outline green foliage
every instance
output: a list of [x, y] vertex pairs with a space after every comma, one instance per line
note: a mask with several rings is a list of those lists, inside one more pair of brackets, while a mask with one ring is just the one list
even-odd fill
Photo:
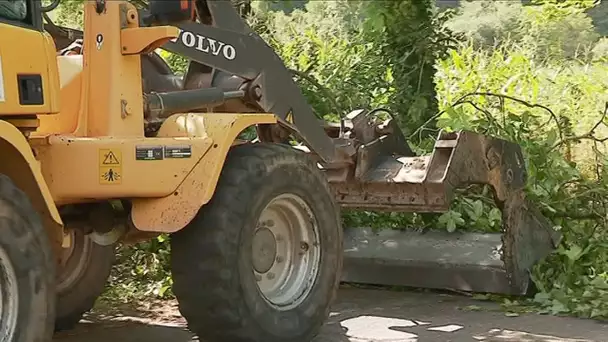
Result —
[[83, 10], [84, 0], [72, 0], [68, 1], [62, 1], [58, 7], [53, 11], [49, 13], [49, 17], [52, 19], [55, 24], [76, 29], [82, 29], [84, 24], [84, 12]]
[[[85, 0], [61, 0], [60, 5], [54, 10], [47, 14], [55, 24], [76, 29], [83, 29], [84, 21], [84, 6]], [[147, 0], [126, 0], [138, 8], [142, 8], [147, 5]], [[48, 3], [52, 0], [44, 0]]]
[[520, 144], [524, 151], [529, 172], [528, 194], [544, 213], [556, 223], [564, 235], [564, 241], [558, 251], [534, 269], [534, 280], [541, 292], [535, 301], [550, 313], [572, 313], [587, 317], [608, 317], [607, 295], [608, 249], [608, 230], [606, 224], [606, 194], [608, 186], [605, 171], [604, 143], [597, 142], [606, 136], [604, 116], [608, 83], [602, 77], [608, 66], [603, 62], [582, 63], [568, 60], [564, 55], [562, 60], [547, 59], [542, 63], [535, 61], [528, 48], [511, 42], [491, 51], [474, 48], [474, 43], [468, 42], [452, 52], [450, 58], [439, 62], [438, 87], [441, 108], [445, 111], [439, 119], [439, 126], [451, 129], [470, 129], [506, 138]]
[[492, 49], [503, 44], [525, 46], [525, 50], [529, 57], [539, 62], [549, 59], [558, 61], [564, 59], [575, 59], [588, 60], [593, 56], [590, 52], [601, 36], [595, 31], [591, 18], [584, 13], [586, 6], [582, 3], [577, 4], [570, 2], [566, 3], [550, 1], [541, 6], [523, 6], [518, 2], [494, 1], [473, 1], [464, 3], [456, 16], [448, 22], [448, 27], [455, 32], [463, 35], [473, 42], [476, 47], [482, 47], [486, 49]]
[[388, 101], [391, 77], [390, 71], [383, 65], [377, 54], [377, 50], [374, 44], [366, 42], [366, 36], [360, 33], [362, 21], [357, 19], [361, 4], [343, 0], [335, 1], [311, 1], [306, 5], [305, 10], [297, 9], [288, 15], [282, 12], [264, 12], [258, 10], [250, 20], [252, 26], [273, 48], [289, 68], [299, 72], [296, 78], [313, 109], [321, 116], [334, 121], [351, 110], [370, 105], [385, 105]]
[[373, 42], [381, 64], [389, 67], [393, 80], [392, 85], [394, 89], [389, 99], [389, 107], [395, 112], [401, 127], [407, 132], [411, 132], [429, 120], [437, 112], [436, 93], [434, 81], [436, 59], [443, 58], [451, 41], [451, 33], [441, 25], [448, 17], [449, 12], [443, 12], [438, 16], [434, 11], [433, 1], [429, 0], [422, 1], [394, 0], [384, 1], [367, 1], [365, 8], [368, 19], [365, 24], [366, 39]]
[[121, 246], [117, 256], [117, 260], [106, 288], [105, 298], [110, 300], [115, 303], [126, 303], [135, 299], [141, 299], [150, 297], [163, 298], [169, 298], [173, 297], [172, 288], [172, 280], [169, 266], [170, 250], [169, 237], [160, 234], [157, 238], [131, 246]]
[[157, 52], [169, 65], [175, 74], [183, 75], [187, 72], [188, 64], [189, 63], [188, 59], [161, 49], [158, 49]]

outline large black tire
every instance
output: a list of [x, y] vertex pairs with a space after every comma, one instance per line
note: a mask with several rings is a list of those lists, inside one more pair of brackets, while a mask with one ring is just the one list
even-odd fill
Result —
[[[308, 156], [288, 146], [273, 144], [252, 144], [233, 148], [229, 154], [212, 200], [202, 208], [189, 226], [171, 237], [173, 288], [179, 302], [179, 307], [191, 330], [205, 341], [274, 342], [308, 342], [317, 334], [327, 318], [339, 284], [342, 262], [342, 230], [339, 211], [325, 177]], [[308, 263], [315, 266], [316, 275], [302, 291], [297, 300], [297, 305], [279, 310], [279, 303], [270, 304], [256, 284], [262, 278], [253, 271], [252, 263], [263, 256], [252, 254], [254, 231], [266, 229], [256, 224], [267, 204], [281, 194], [292, 194], [303, 200], [310, 211], [306, 217], [309, 227], [317, 227], [317, 243], [300, 245], [305, 252], [316, 256], [318, 263]]]
[[72, 232], [72, 253], [68, 253], [68, 257], [66, 261], [58, 271], [57, 302], [57, 311], [55, 325], [55, 330], [60, 331], [74, 328], [84, 314], [92, 309], [97, 299], [102, 294], [114, 263], [115, 257], [114, 246], [102, 246], [94, 243], [90, 236], [75, 228]]
[[[43, 227], [39, 215], [35, 210], [27, 196], [6, 176], [0, 174], [0, 300], [2, 304], [0, 310], [0, 337], [12, 342], [43, 342], [50, 341], [52, 337], [55, 311], [55, 260], [48, 235]], [[18, 315], [10, 315], [16, 311]]]

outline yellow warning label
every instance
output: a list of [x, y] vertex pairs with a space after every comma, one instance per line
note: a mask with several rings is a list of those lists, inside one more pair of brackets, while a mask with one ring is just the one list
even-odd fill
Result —
[[121, 168], [122, 167], [99, 167], [100, 180], [100, 184], [109, 184], [107, 185], [121, 184], [122, 173]]
[[100, 184], [111, 185], [121, 184], [122, 174], [122, 154], [120, 150], [116, 149], [99, 149], [99, 180]]
[[120, 166], [122, 161], [122, 158], [121, 151], [116, 149], [100, 149], [99, 152], [99, 166]]

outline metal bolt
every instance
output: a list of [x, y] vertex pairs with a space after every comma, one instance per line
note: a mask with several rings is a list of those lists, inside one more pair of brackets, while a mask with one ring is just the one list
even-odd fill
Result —
[[308, 251], [309, 247], [309, 244], [306, 242], [302, 241], [300, 244], [300, 248], [304, 251]]
[[271, 280], [275, 278], [275, 274], [273, 272], [269, 272], [267, 275], [267, 277], [270, 281]]
[[285, 259], [281, 256], [277, 256], [276, 258], [276, 262], [279, 263], [283, 262], [284, 260]]
[[259, 86], [255, 86], [253, 89], [253, 95], [255, 99], [256, 100], [262, 99], [261, 98], [263, 94], [261, 88]]
[[506, 182], [507, 184], [511, 184], [513, 180], [514, 176], [513, 171], [512, 169], [508, 169], [506, 175]]

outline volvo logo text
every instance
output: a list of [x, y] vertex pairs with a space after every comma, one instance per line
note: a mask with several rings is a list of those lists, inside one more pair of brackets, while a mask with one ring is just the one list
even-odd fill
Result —
[[221, 55], [223, 57], [228, 60], [234, 60], [236, 57], [236, 49], [232, 45], [210, 38], [199, 35], [188, 31], [180, 30], [180, 34], [177, 39], [170, 40], [175, 43], [179, 39], [183, 45], [189, 48], [194, 48], [199, 51], [217, 56]]

